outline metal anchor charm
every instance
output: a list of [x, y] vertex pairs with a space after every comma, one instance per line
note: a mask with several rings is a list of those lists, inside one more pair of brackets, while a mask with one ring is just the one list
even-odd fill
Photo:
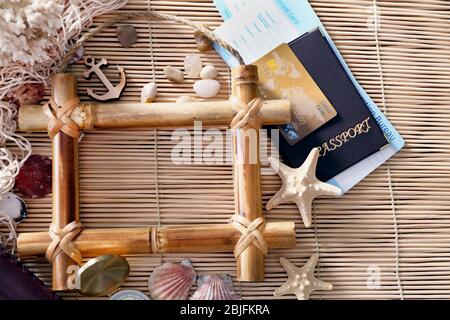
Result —
[[87, 80], [90, 77], [92, 73], [95, 73], [103, 84], [109, 91], [102, 95], [95, 94], [92, 89], [88, 88], [87, 90], [87, 94], [96, 100], [105, 101], [119, 98], [125, 86], [126, 82], [126, 76], [123, 67], [117, 66], [121, 76], [120, 82], [117, 86], [113, 86], [109, 80], [104, 74], [100, 68], [108, 64], [106, 59], [103, 57], [99, 63], [95, 64], [95, 59], [91, 56], [85, 56], [84, 61], [86, 66], [90, 67], [88, 70], [84, 71], [84, 76]]

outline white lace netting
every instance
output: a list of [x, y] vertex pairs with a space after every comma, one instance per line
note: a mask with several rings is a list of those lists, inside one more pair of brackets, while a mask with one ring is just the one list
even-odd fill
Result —
[[[0, 67], [0, 196], [13, 188], [15, 179], [21, 166], [31, 154], [31, 144], [22, 136], [15, 133], [17, 109], [13, 104], [2, 101], [8, 94], [18, 89], [25, 84], [40, 84], [47, 85], [51, 76], [60, 70], [62, 61], [66, 52], [85, 29], [92, 25], [94, 17], [116, 10], [126, 4], [127, 0], [73, 0], [65, 1], [54, 1], [65, 5], [61, 16], [62, 27], [58, 32], [56, 39], [57, 45], [48, 52], [48, 59], [42, 63], [31, 65], [27, 65], [17, 62]], [[11, 227], [11, 219], [7, 219], [5, 215], [0, 213], [0, 225]], [[0, 232], [0, 240], [10, 239], [11, 231], [7, 237]]]
[[17, 241], [16, 225], [15, 221], [3, 212], [0, 211], [0, 226], [6, 226], [8, 233], [6, 234], [0, 232], [0, 246], [11, 251], [12, 254], [14, 254], [16, 249]]

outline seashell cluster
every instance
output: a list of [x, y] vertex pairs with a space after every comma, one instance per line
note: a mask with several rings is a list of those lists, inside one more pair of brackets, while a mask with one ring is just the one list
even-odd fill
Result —
[[183, 259], [183, 261], [179, 264], [169, 262], [155, 268], [149, 279], [148, 283], [149, 293], [152, 299], [157, 300], [187, 300], [191, 288], [196, 278], [196, 274], [189, 259]]
[[[196, 79], [201, 78], [200, 80], [195, 81], [193, 88], [197, 96], [201, 98], [214, 98], [219, 92], [221, 87], [220, 82], [216, 80], [219, 74], [217, 68], [212, 65], [203, 66], [203, 63], [199, 54], [193, 53], [187, 55], [184, 60], [184, 70], [187, 77]], [[164, 71], [166, 78], [173, 82], [179, 83], [184, 80], [184, 75], [182, 71], [167, 65], [164, 69]], [[191, 102], [195, 100], [179, 97], [180, 102]]]
[[232, 278], [228, 275], [206, 275], [204, 276], [199, 276], [198, 285], [198, 290], [194, 292], [190, 299], [193, 300], [239, 300], [240, 298], [238, 294], [236, 294], [233, 288], [233, 282]]

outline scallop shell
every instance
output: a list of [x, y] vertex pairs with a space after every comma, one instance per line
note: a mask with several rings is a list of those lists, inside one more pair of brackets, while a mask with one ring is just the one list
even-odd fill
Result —
[[232, 278], [228, 275], [207, 275], [199, 277], [198, 283], [199, 289], [191, 296], [190, 300], [239, 300], [240, 298], [238, 294], [236, 294], [233, 288], [233, 282]]
[[155, 268], [149, 279], [148, 284], [149, 292], [152, 299], [157, 300], [187, 300], [190, 288], [191, 288], [196, 278], [196, 274], [189, 259], [185, 259], [179, 264], [169, 262]]

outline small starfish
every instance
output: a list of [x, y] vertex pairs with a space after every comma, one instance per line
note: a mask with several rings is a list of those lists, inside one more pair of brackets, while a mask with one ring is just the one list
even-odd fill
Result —
[[331, 284], [315, 278], [314, 271], [318, 262], [318, 255], [314, 254], [303, 267], [299, 268], [294, 265], [285, 258], [280, 258], [280, 262], [288, 275], [288, 280], [280, 287], [274, 291], [274, 296], [280, 296], [291, 293], [296, 295], [298, 300], [308, 300], [312, 291], [323, 290], [332, 290], [333, 286]]
[[313, 199], [319, 196], [338, 196], [343, 193], [339, 188], [330, 184], [318, 180], [315, 174], [319, 153], [318, 148], [313, 148], [301, 167], [295, 169], [291, 168], [282, 163], [278, 159], [271, 157], [268, 159], [272, 167], [280, 176], [283, 184], [281, 188], [270, 200], [267, 204], [266, 209], [270, 210], [283, 203], [290, 202], [295, 202], [299, 208], [305, 227], [309, 228], [311, 225], [311, 207]]

